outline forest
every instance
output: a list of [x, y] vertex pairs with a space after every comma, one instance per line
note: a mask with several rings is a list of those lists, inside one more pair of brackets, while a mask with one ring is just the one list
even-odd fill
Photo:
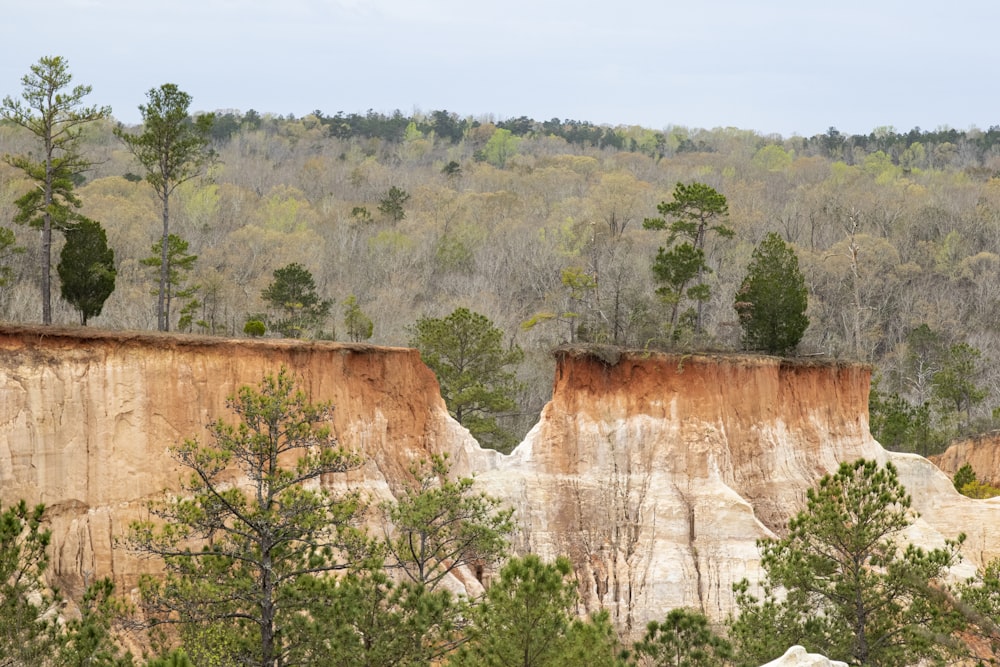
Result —
[[[582, 120], [460, 117], [443, 109], [426, 113], [313, 113], [300, 118], [230, 110], [184, 117], [185, 128], [201, 130], [204, 158], [169, 191], [169, 237], [165, 232], [162, 194], [143, 162], [138, 138], [152, 127], [122, 127], [106, 107], [81, 107], [94, 115], [74, 127], [65, 185], [72, 215], [99, 223], [111, 254], [103, 258], [113, 289], [90, 318], [60, 295], [54, 268], [73, 224], [55, 225], [50, 251], [51, 323], [121, 329], [158, 329], [221, 336], [288, 335], [396, 346], [414, 345], [418, 322], [467, 309], [497, 328], [513, 364], [512, 402], [497, 414], [511, 446], [531, 427], [550, 393], [554, 347], [566, 343], [686, 350], [738, 351], [747, 347], [734, 304], [756, 247], [773, 232], [793, 249], [806, 286], [808, 327], [791, 354], [857, 360], [875, 368], [871, 427], [886, 447], [928, 454], [941, 449], [954, 437], [993, 429], [1000, 397], [997, 313], [1000, 270], [1000, 126], [979, 130], [874, 128], [869, 135], [843, 135], [832, 127], [822, 135], [782, 137], [733, 128], [597, 126]], [[8, 82], [0, 134], [0, 319], [21, 323], [42, 322], [45, 235], [23, 207], [37, 185], [28, 168], [44, 149], [18, 113], [22, 95]], [[653, 267], [660, 249], [677, 244], [676, 235], [648, 224], [682, 187], [704, 185], [723, 197], [725, 234], [708, 234], [704, 240], [704, 291], [697, 301], [697, 319], [685, 303], [679, 316]], [[276, 327], [282, 298], [274, 292], [276, 276], [298, 270], [318, 308], [309, 329]], [[155, 112], [156, 93], [184, 94], [169, 83], [135, 99], [142, 110]], [[76, 101], [100, 100], [88, 87]]]
[[[856, 361], [873, 366], [872, 431], [887, 447], [930, 454], [958, 436], [991, 430], [1000, 416], [997, 307], [1000, 278], [1000, 129], [874, 130], [868, 135], [766, 136], [746, 129], [608, 127], [575, 120], [464, 118], [451, 113], [313, 113], [301, 118], [230, 110], [191, 115], [191, 98], [173, 83], [137, 95], [143, 125], [123, 127], [105, 106], [88, 106], [90, 87], [73, 85], [64, 59], [44, 57], [0, 106], [0, 320], [218, 336], [277, 336], [416, 347], [438, 376], [448, 408], [485, 444], [507, 451], [530, 428], [551, 392], [554, 348], [564, 344], [684, 351], [772, 353]], [[796, 642], [853, 664], [889, 666], [970, 656], [969, 636], [983, 640], [975, 659], [994, 660], [1000, 640], [1000, 565], [992, 563], [974, 580], [951, 587], [943, 582], [964, 538], [928, 551], [898, 543], [915, 514], [891, 463], [846, 462], [812, 489], [783, 537], [759, 543], [765, 578], [759, 599], [745, 580], [736, 586], [738, 612], [718, 635], [699, 611], [674, 610], [630, 645], [618, 638], [605, 612], [579, 619], [569, 561], [507, 554], [512, 512], [451, 474], [443, 457], [415, 464], [412, 486], [395, 501], [368, 508], [360, 490], [304, 483], [353, 470], [362, 462], [330, 437], [327, 405], [312, 405], [285, 370], [231, 397], [236, 424], [223, 419], [210, 426], [210, 441], [173, 444], [171, 454], [191, 474], [186, 494], [150, 501], [149, 520], [129, 524], [121, 548], [161, 560], [166, 576], [142, 580], [138, 602], [146, 665], [316, 664], [733, 665], [756, 667]], [[0, 655], [4, 664], [131, 665], [114, 624], [137, 613], [106, 578], [93, 582], [79, 605], [79, 616], [57, 623], [61, 599], [42, 582], [49, 559], [44, 509], [19, 502], [0, 512]], [[784, 313], [793, 333], [777, 342], [746, 327], [755, 289], [790, 299]], [[456, 567], [487, 563], [497, 571], [478, 599], [454, 596], [439, 583]], [[225, 483], [229, 466], [239, 466], [255, 493]], [[384, 523], [381, 537], [360, 529], [368, 512]], [[788, 280], [754, 281], [771, 261]], [[955, 484], [975, 484], [975, 471], [965, 470]]]

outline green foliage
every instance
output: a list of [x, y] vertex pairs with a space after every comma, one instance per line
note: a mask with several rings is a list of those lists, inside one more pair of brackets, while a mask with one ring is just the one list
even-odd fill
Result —
[[870, 430], [874, 438], [884, 447], [892, 451], [914, 452], [926, 456], [940, 451], [945, 443], [944, 439], [932, 429], [930, 406], [928, 402], [914, 407], [897, 393], [885, 394], [879, 390], [879, 380], [872, 380], [869, 397]]
[[195, 667], [195, 665], [189, 658], [183, 649], [175, 649], [166, 656], [161, 658], [156, 658], [151, 660], [146, 663], [146, 667]]
[[380, 560], [374, 559], [337, 577], [314, 578], [300, 590], [300, 599], [309, 601], [311, 619], [293, 619], [311, 630], [309, 645], [313, 647], [301, 664], [335, 667], [354, 665], [369, 667], [423, 667], [434, 663], [444, 654], [452, 649], [460, 638], [456, 627], [463, 616], [465, 605], [446, 590], [432, 591], [421, 584], [411, 581], [395, 582], [387, 573]]
[[958, 559], [957, 549], [965, 535], [941, 548], [927, 551], [909, 544], [901, 552], [900, 533], [914, 520], [909, 498], [891, 462], [882, 467], [872, 460], [843, 463], [835, 474], [826, 476], [808, 492], [806, 509], [790, 520], [786, 538], [761, 541], [762, 565], [767, 574], [762, 601], [752, 596], [745, 581], [736, 586], [740, 615], [730, 624], [730, 635], [740, 657], [739, 665], [758, 665], [781, 655], [770, 653], [798, 643], [834, 659], [860, 665], [895, 666], [941, 657], [950, 650], [945, 639], [960, 625], [956, 613], [941, 589], [940, 576]]
[[[660, 202], [657, 208], [662, 217], [644, 219], [643, 226], [646, 230], [669, 230], [668, 244], [673, 245], [679, 237], [687, 239], [669, 252], [661, 248], [653, 267], [654, 274], [664, 291], [657, 292], [672, 302], [671, 330], [676, 329], [678, 322], [678, 304], [685, 295], [696, 302], [695, 331], [701, 333], [703, 304], [710, 299], [710, 287], [704, 283], [704, 273], [711, 272], [705, 260], [706, 239], [710, 231], [724, 238], [732, 238], [735, 232], [724, 224], [713, 224], [716, 220], [728, 217], [728, 204], [725, 196], [703, 183], [695, 182], [689, 185], [677, 182], [671, 202]], [[684, 288], [691, 280], [695, 280], [695, 286], [684, 292]]]
[[570, 612], [576, 601], [576, 590], [568, 559], [560, 558], [551, 564], [544, 563], [538, 556], [531, 554], [524, 557], [512, 559], [501, 570], [500, 579], [487, 590], [484, 600], [470, 611], [471, 623], [468, 640], [447, 664], [451, 667], [539, 667], [557, 664], [567, 645], [567, 634], [573, 625]]
[[372, 221], [372, 216], [366, 207], [360, 206], [354, 206], [351, 211], [351, 218], [358, 222], [364, 223]]
[[350, 295], [343, 303], [344, 309], [343, 313], [345, 329], [351, 341], [356, 342], [367, 340], [373, 336], [373, 322], [361, 309], [356, 300], [356, 296]]
[[46, 592], [42, 576], [49, 564], [48, 548], [52, 533], [42, 527], [45, 508], [41, 504], [31, 508], [22, 500], [0, 512], [0, 620], [0, 663], [15, 665], [39, 665], [49, 657], [55, 646], [56, 626], [49, 613], [55, 608], [56, 600]]
[[509, 129], [497, 128], [490, 137], [483, 149], [483, 157], [486, 162], [500, 169], [504, 169], [508, 161], [516, 153], [521, 140], [519, 137], [513, 135]]
[[65, 231], [66, 243], [62, 248], [57, 269], [60, 278], [62, 297], [79, 311], [82, 325], [86, 325], [89, 318], [100, 315], [105, 302], [114, 290], [117, 273], [114, 252], [107, 244], [107, 236], [100, 223], [81, 217], [78, 223]]
[[215, 158], [209, 146], [211, 128], [214, 118], [211, 114], [201, 114], [192, 122], [188, 111], [193, 98], [189, 94], [180, 90], [175, 84], [168, 84], [147, 91], [147, 104], [138, 106], [142, 119], [142, 132], [138, 134], [131, 133], [123, 127], [116, 128], [115, 133], [145, 170], [145, 180], [154, 188], [161, 200], [166, 199], [181, 184], [199, 175]]
[[278, 313], [278, 317], [270, 318], [267, 323], [269, 329], [280, 332], [282, 336], [296, 338], [304, 336], [307, 331], [319, 329], [331, 310], [332, 302], [319, 297], [312, 274], [305, 267], [298, 263], [292, 263], [273, 271], [273, 280], [261, 293], [261, 297]]
[[[996, 664], [996, 656], [1000, 651], [1000, 558], [989, 562], [984, 571], [977, 572], [976, 576], [958, 586], [958, 593], [965, 618], [969, 623], [965, 631], [983, 640], [981, 643], [969, 643], [975, 653], [971, 657], [978, 660], [977, 665]], [[984, 643], [987, 650], [982, 650]]]
[[115, 134], [126, 146], [145, 171], [145, 179], [153, 188], [162, 205], [162, 222], [160, 275], [157, 312], [159, 331], [169, 330], [168, 293], [170, 289], [168, 250], [169, 246], [169, 204], [171, 195], [181, 184], [199, 176], [215, 157], [209, 145], [214, 116], [210, 114], [199, 115], [192, 123], [187, 111], [193, 98], [173, 84], [164, 84], [159, 88], [150, 89], [147, 93], [148, 104], [138, 106], [144, 123], [140, 134], [129, 133], [122, 125], [115, 129]]
[[168, 245], [164, 251], [162, 239], [157, 240], [151, 247], [152, 255], [140, 260], [140, 265], [158, 269], [158, 273], [162, 278], [165, 267], [166, 282], [150, 293], [162, 298], [161, 312], [163, 316], [159, 330], [166, 331], [170, 329], [170, 312], [174, 299], [190, 299], [198, 291], [198, 286], [185, 286], [186, 277], [191, 271], [199, 256], [188, 253], [189, 243], [177, 235], [169, 233], [167, 237]]
[[687, 286], [706, 271], [710, 271], [705, 263], [704, 252], [687, 241], [675, 246], [668, 251], [661, 246], [651, 269], [659, 286], [656, 292], [665, 303], [672, 307], [670, 323], [671, 332], [675, 331], [679, 322], [680, 306], [685, 298], [695, 301], [704, 301], [710, 296], [705, 285], [698, 285], [688, 288]]
[[607, 610], [601, 610], [587, 619], [574, 618], [566, 633], [566, 637], [561, 651], [548, 663], [554, 667], [577, 667], [584, 664], [590, 667], [625, 667], [626, 663], [622, 656], [616, 630], [610, 620], [610, 615]]
[[43, 324], [51, 324], [51, 250], [53, 229], [63, 230], [73, 223], [81, 203], [73, 191], [81, 174], [92, 164], [84, 159], [79, 149], [82, 132], [85, 125], [110, 116], [111, 107], [83, 107], [83, 100], [91, 91], [91, 87], [80, 85], [69, 88], [72, 79], [67, 60], [58, 56], [46, 56], [30, 67], [30, 73], [22, 78], [23, 91], [21, 101], [6, 96], [0, 105], [0, 120], [7, 120], [27, 130], [37, 139], [41, 149], [37, 155], [5, 156], [6, 161], [23, 172], [35, 185], [15, 201], [18, 211], [13, 220], [19, 224], [27, 224], [42, 229], [42, 250], [40, 260], [42, 311]]
[[965, 463], [957, 470], [953, 478], [953, 483], [956, 490], [961, 491], [967, 484], [978, 481], [976, 475], [972, 467], [969, 463]]
[[786, 354], [797, 346], [809, 324], [809, 319], [805, 314], [808, 303], [808, 296], [803, 275], [799, 269], [797, 256], [794, 251], [777, 233], [771, 232], [761, 242], [754, 251], [746, 276], [736, 294], [734, 307], [738, 315], [743, 332], [743, 344], [746, 349], [763, 350], [771, 354]]
[[382, 507], [387, 520], [385, 548], [392, 566], [399, 569], [412, 581], [434, 590], [449, 573], [460, 567], [488, 568], [505, 555], [508, 536], [514, 528], [511, 518], [513, 510], [503, 510], [499, 499], [475, 491], [473, 478], [449, 479], [449, 465], [445, 456], [435, 456], [411, 469], [415, 483], [406, 489], [399, 499]]
[[689, 185], [677, 182], [671, 202], [660, 202], [657, 208], [662, 218], [646, 218], [643, 223], [644, 228], [654, 230], [667, 229], [670, 233], [670, 242], [679, 236], [687, 237], [696, 248], [703, 249], [707, 232], [712, 231], [725, 238], [731, 238], [734, 234], [732, 229], [722, 224], [714, 225], [710, 223], [728, 216], [728, 203], [726, 197], [704, 183], [694, 182]]
[[114, 598], [114, 583], [107, 577], [90, 584], [84, 594], [81, 604], [81, 618], [68, 621], [65, 634], [61, 639], [61, 647], [59, 657], [59, 664], [66, 667], [130, 667], [135, 664], [130, 654], [119, 649], [112, 636], [113, 622], [127, 612], [121, 600]]
[[246, 321], [243, 330], [245, 334], [251, 337], [262, 337], [266, 332], [266, 326], [262, 320], [257, 318], [251, 318]]
[[379, 201], [378, 210], [393, 222], [401, 222], [405, 217], [405, 213], [404, 206], [410, 198], [410, 194], [404, 190], [396, 186], [392, 186]]
[[[314, 651], [315, 630], [306, 623], [312, 610], [326, 602], [307, 596], [314, 578], [360, 559], [366, 547], [364, 538], [352, 525], [362, 505], [356, 494], [335, 495], [318, 484], [319, 478], [357, 468], [359, 461], [337, 444], [329, 429], [330, 405], [310, 403], [283, 367], [277, 375], [265, 375], [258, 389], [244, 385], [228, 402], [240, 421], [234, 425], [220, 420], [211, 425], [212, 444], [189, 440], [170, 450], [179, 464], [190, 473], [180, 495], [149, 504], [150, 520], [135, 522], [129, 528], [127, 543], [132, 552], [161, 558], [166, 569], [164, 578], [146, 578], [141, 585], [145, 617], [158, 624], [179, 622], [202, 637], [202, 649], [229, 644], [248, 664], [273, 665], [280, 655], [295, 663]], [[248, 483], [233, 487], [233, 476]]]
[[963, 418], [967, 424], [971, 411], [985, 399], [989, 392], [977, 385], [982, 373], [980, 360], [981, 351], [965, 343], [960, 343], [950, 347], [945, 355], [941, 369], [934, 373], [932, 380], [932, 388], [935, 399], [943, 406], [952, 410], [956, 417]]
[[961, 494], [971, 498], [980, 499], [992, 498], [1000, 495], [1000, 489], [974, 479], [966, 483], [959, 489]]
[[588, 300], [595, 292], [598, 286], [596, 279], [580, 267], [569, 267], [562, 270], [560, 275], [561, 283], [564, 289], [563, 306], [558, 312], [539, 312], [521, 324], [523, 330], [529, 330], [542, 322], [555, 321], [568, 325], [569, 342], [573, 343], [579, 340], [586, 340], [588, 336], [588, 328], [587, 324], [589, 312]]
[[13, 276], [13, 270], [6, 262], [15, 255], [24, 253], [25, 249], [23, 247], [16, 245], [16, 240], [14, 232], [10, 229], [4, 227], [0, 227], [0, 288], [5, 287], [10, 284], [11, 279]]
[[648, 625], [643, 639], [633, 645], [634, 657], [630, 664], [648, 667], [715, 667], [732, 658], [732, 649], [728, 641], [719, 636], [712, 631], [707, 618], [702, 613], [683, 609], [674, 609], [669, 612], [663, 622], [651, 621]]
[[445, 318], [420, 318], [412, 330], [411, 344], [419, 350], [424, 363], [433, 370], [438, 379], [443, 397], [450, 413], [460, 423], [484, 446], [508, 452], [515, 443], [512, 435], [499, 426], [496, 416], [516, 410], [515, 397], [521, 388], [511, 367], [516, 367], [523, 359], [523, 351], [516, 344], [504, 349], [503, 334], [487, 317], [464, 308], [458, 308]]

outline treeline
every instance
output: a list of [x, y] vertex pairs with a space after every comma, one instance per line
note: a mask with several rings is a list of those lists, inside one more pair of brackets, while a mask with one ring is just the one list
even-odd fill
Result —
[[[396, 110], [390, 114], [368, 110], [365, 114], [338, 112], [331, 116], [318, 109], [309, 115], [328, 128], [331, 136], [341, 139], [375, 139], [402, 144], [413, 131], [455, 144], [460, 143], [470, 131], [486, 125], [505, 130], [518, 138], [558, 137], [572, 147], [608, 149], [666, 157], [672, 154], [715, 152], [728, 149], [719, 142], [720, 136], [742, 132], [734, 128], [705, 129], [681, 127], [656, 130], [634, 126], [596, 125], [588, 121], [555, 118], [539, 121], [525, 116], [503, 119], [463, 116], [444, 110], [409, 114]], [[756, 136], [758, 149], [770, 144], [789, 146], [804, 155], [813, 155], [844, 161], [848, 164], [861, 163], [871, 153], [883, 152], [896, 166], [925, 168], [929, 161], [941, 163], [954, 162], [958, 154], [968, 169], [986, 168], [1000, 141], [1000, 124], [984, 129], [960, 130], [946, 127], [926, 131], [918, 127], [902, 132], [890, 126], [875, 128], [868, 134], [844, 134], [832, 126], [827, 132], [808, 137], [748, 134]], [[217, 141], [227, 141], [244, 126], [258, 129], [267, 122], [296, 121], [293, 116], [268, 116], [266, 120], [256, 111], [225, 110], [215, 113], [216, 123], [211, 136]]]
[[[162, 202], [124, 136], [141, 137], [152, 125], [124, 129], [104, 115], [81, 127], [75, 151], [89, 168], [70, 171], [64, 181], [81, 206], [66, 208], [100, 224], [114, 258], [115, 286], [89, 323], [107, 328], [180, 330], [213, 335], [281, 335], [289, 304], [267, 299], [276, 271], [301, 267], [324, 314], [301, 335], [408, 346], [420, 318], [442, 318], [463, 308], [483, 316], [505, 335], [504, 346], [522, 349], [516, 405], [500, 418], [515, 440], [527, 431], [551, 392], [552, 348], [564, 342], [681, 349], [767, 349], [748, 344], [738, 303], [756, 249], [773, 233], [794, 252], [806, 289], [808, 323], [795, 352], [870, 362], [876, 370], [875, 433], [893, 448], [931, 453], [958, 435], [994, 428], [1000, 397], [1000, 195], [998, 130], [874, 131], [869, 135], [844, 136], [835, 130], [813, 137], [780, 137], [736, 129], [597, 127], [577, 121], [464, 118], [443, 110], [424, 114], [313, 114], [299, 118], [224, 111], [203, 119], [205, 147], [212, 157], [196, 177], [177, 184], [171, 195], [169, 233], [164, 235]], [[0, 130], [0, 202], [0, 318], [20, 322], [40, 321], [42, 293], [44, 261], [46, 252], [17, 204], [38, 186], [15, 159], [39, 154], [38, 138], [7, 115]], [[660, 229], [643, 224], [674, 204], [678, 186], [703, 185], [724, 198], [727, 211], [717, 222], [732, 234], [712, 234], [684, 249], [668, 218]], [[82, 314], [55, 289], [50, 307], [53, 324], [79, 323]], [[671, 261], [697, 256], [698, 276], [690, 285], [677, 278], [678, 263], [657, 264], [661, 248]], [[53, 269], [70, 237], [56, 226], [49, 247]]]

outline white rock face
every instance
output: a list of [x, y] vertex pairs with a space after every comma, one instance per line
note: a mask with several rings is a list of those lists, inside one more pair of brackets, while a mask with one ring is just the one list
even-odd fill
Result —
[[868, 370], [853, 365], [797, 365], [759, 357], [686, 357], [647, 355], [627, 356], [611, 367], [592, 357], [566, 355], [559, 359], [554, 395], [539, 424], [513, 454], [478, 476], [487, 489], [514, 504], [522, 524], [517, 547], [551, 557], [562, 553], [573, 559], [586, 611], [609, 608], [618, 627], [633, 636], [674, 607], [695, 608], [721, 623], [736, 608], [731, 585], [745, 577], [755, 584], [761, 577], [757, 539], [775, 536], [804, 504], [806, 491], [843, 462], [864, 458], [894, 462], [921, 516], [907, 537], [921, 546], [935, 547], [965, 531], [968, 562], [956, 575], [967, 577], [981, 561], [999, 555], [1000, 537], [991, 528], [1000, 517], [1000, 504], [969, 500], [955, 492], [946, 476], [920, 456], [887, 453], [869, 434], [867, 418]]
[[157, 564], [132, 558], [115, 547], [115, 541], [151, 498], [178, 486], [179, 472], [167, 449], [187, 437], [205, 438], [206, 424], [218, 418], [232, 420], [224, 401], [234, 391], [286, 365], [313, 401], [332, 401], [337, 437], [367, 460], [362, 470], [328, 484], [366, 488], [374, 497], [387, 498], [401, 489], [413, 461], [434, 453], [449, 453], [457, 475], [474, 475], [482, 489], [507, 501], [517, 512], [516, 551], [571, 558], [581, 589], [581, 613], [607, 607], [621, 630], [630, 637], [677, 606], [701, 610], [718, 623], [734, 610], [732, 584], [746, 577], [753, 583], [761, 577], [757, 539], [777, 535], [804, 503], [806, 490], [844, 461], [866, 458], [895, 462], [921, 516], [909, 537], [925, 546], [937, 546], [965, 531], [969, 568], [1000, 556], [1000, 501], [973, 501], [956, 493], [947, 477], [921, 457], [886, 453], [868, 434], [869, 369], [858, 365], [791, 363], [762, 357], [625, 354], [613, 365], [572, 351], [560, 354], [552, 399], [523, 443], [509, 457], [480, 449], [466, 431], [448, 416], [434, 377], [413, 350], [321, 343], [237, 340], [76, 330], [0, 328], [0, 502], [45, 502], [54, 532], [52, 574], [62, 590], [78, 596], [84, 579], [112, 575], [125, 590]]
[[798, 646], [793, 646], [781, 657], [762, 666], [763, 667], [848, 667], [846, 663], [839, 661], [832, 661], [821, 655], [807, 653], [805, 648]]

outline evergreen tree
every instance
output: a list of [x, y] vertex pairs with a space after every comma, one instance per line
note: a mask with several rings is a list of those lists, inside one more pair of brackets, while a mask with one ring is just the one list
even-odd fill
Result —
[[521, 388], [512, 369], [523, 360], [523, 352], [517, 344], [504, 349], [502, 332], [487, 317], [464, 308], [458, 308], [445, 318], [421, 318], [416, 322], [410, 343], [419, 350], [424, 363], [434, 371], [438, 379], [443, 397], [450, 413], [460, 423], [484, 446], [507, 452], [514, 444], [514, 437], [498, 425], [496, 416], [513, 411], [516, 407], [515, 397]]
[[433, 589], [449, 574], [458, 568], [469, 566], [486, 568], [494, 564], [505, 554], [508, 535], [513, 531], [512, 510], [502, 509], [498, 499], [475, 491], [473, 478], [463, 478], [455, 481], [449, 480], [449, 467], [445, 457], [437, 456], [411, 469], [415, 483], [404, 491], [398, 500], [383, 505], [386, 521], [386, 552], [390, 559], [390, 565], [401, 570], [412, 581]]
[[425, 667], [439, 663], [441, 657], [452, 650], [461, 639], [459, 628], [467, 614], [467, 605], [445, 589], [431, 590], [418, 582], [394, 580], [378, 558], [374, 558], [336, 577], [313, 577], [301, 589], [302, 597], [318, 601], [310, 606], [310, 619], [298, 619], [299, 625], [309, 630], [311, 651], [305, 664], [316, 667], [340, 667], [354, 665], [369, 667]]
[[947, 415], [949, 411], [952, 416], [963, 421], [966, 426], [970, 423], [972, 410], [986, 398], [988, 391], [979, 386], [978, 382], [982, 374], [981, 351], [965, 342], [950, 346], [944, 356], [941, 367], [932, 377], [932, 394]]
[[694, 247], [691, 243], [685, 242], [677, 245], [669, 250], [660, 247], [652, 268], [655, 279], [660, 285], [656, 291], [663, 301], [671, 306], [670, 332], [675, 336], [679, 320], [680, 306], [685, 297], [699, 303], [711, 297], [707, 285], [697, 284], [688, 288], [691, 281], [697, 279], [707, 270], [703, 251]]
[[16, 200], [17, 212], [15, 222], [42, 229], [41, 275], [42, 323], [51, 325], [51, 254], [53, 230], [65, 230], [75, 222], [75, 210], [82, 204], [74, 193], [75, 180], [92, 165], [80, 155], [79, 142], [84, 125], [111, 116], [111, 107], [83, 107], [83, 100], [92, 90], [90, 86], [77, 85], [68, 90], [72, 77], [65, 59], [58, 56], [45, 56], [30, 68], [31, 72], [22, 78], [23, 92], [21, 101], [6, 96], [0, 106], [0, 118], [10, 121], [26, 129], [36, 137], [41, 144], [40, 155], [4, 156], [8, 163], [20, 169], [37, 185]]
[[633, 645], [633, 660], [630, 664], [646, 667], [715, 667], [723, 664], [732, 657], [732, 650], [729, 642], [712, 631], [707, 618], [699, 612], [682, 609], [673, 609], [667, 615], [663, 622], [651, 621], [642, 640]]
[[989, 562], [983, 571], [977, 572], [976, 576], [958, 586], [962, 612], [969, 624], [965, 631], [984, 641], [967, 643], [973, 653], [972, 658], [978, 659], [977, 665], [996, 665], [996, 657], [1000, 652], [1000, 558]]
[[794, 251], [774, 232], [767, 235], [755, 249], [746, 277], [736, 295], [734, 306], [742, 326], [744, 347], [753, 350], [763, 350], [771, 354], [786, 354], [797, 346], [809, 324], [809, 320], [805, 313], [808, 303], [807, 289]]
[[344, 310], [344, 325], [350, 340], [354, 342], [360, 342], [371, 338], [373, 331], [373, 321], [363, 312], [358, 304], [355, 296], [352, 295], [343, 302]]
[[143, 122], [143, 131], [139, 134], [128, 133], [123, 127], [118, 127], [115, 133], [124, 143], [146, 172], [145, 180], [153, 187], [161, 204], [162, 232], [159, 246], [161, 253], [157, 313], [159, 331], [169, 330], [168, 294], [170, 287], [169, 242], [170, 197], [180, 185], [200, 175], [215, 157], [209, 146], [210, 136], [214, 115], [204, 113], [191, 121], [188, 111], [192, 98], [172, 83], [147, 91], [148, 104], [138, 106]]
[[51, 540], [51, 532], [42, 527], [45, 508], [41, 504], [31, 508], [22, 500], [0, 512], [0, 664], [21, 665], [39, 665], [49, 658], [55, 647], [57, 627], [53, 616], [56, 600], [47, 592], [42, 577], [49, 564], [48, 547]]
[[[146, 615], [156, 623], [181, 623], [194, 630], [192, 648], [225, 646], [231, 660], [244, 665], [310, 664], [317, 632], [307, 622], [315, 608], [327, 602], [312, 595], [314, 578], [360, 559], [366, 547], [364, 537], [352, 526], [361, 504], [356, 494], [335, 495], [318, 484], [320, 478], [356, 468], [361, 463], [337, 444], [328, 425], [331, 406], [310, 403], [283, 367], [278, 374], [265, 376], [258, 389], [244, 385], [228, 402], [240, 421], [234, 425], [220, 420], [210, 426], [211, 445], [189, 439], [171, 451], [176, 461], [191, 473], [179, 495], [149, 505], [151, 520], [132, 523], [126, 543], [133, 552], [162, 558], [166, 576], [145, 579], [141, 584]], [[233, 486], [234, 475], [247, 483]]]
[[502, 568], [499, 579], [490, 586], [485, 595], [468, 613], [470, 624], [466, 641], [447, 663], [448, 667], [577, 667], [584, 664], [590, 667], [619, 667], [624, 665], [618, 641], [607, 611], [602, 611], [587, 619], [576, 618], [577, 589], [568, 559], [560, 557], [553, 563], [545, 563], [536, 555], [530, 554], [524, 557], [512, 559]]
[[292, 263], [274, 271], [272, 282], [260, 294], [280, 316], [268, 320], [268, 327], [279, 332], [285, 337], [300, 338], [309, 330], [318, 330], [329, 313], [332, 303], [319, 297], [312, 274], [305, 267], [298, 263]]
[[170, 330], [170, 315], [172, 304], [175, 299], [190, 299], [197, 292], [198, 286], [184, 286], [185, 279], [199, 256], [188, 253], [189, 243], [177, 235], [170, 233], [167, 237], [167, 247], [164, 252], [162, 239], [157, 240], [152, 246], [151, 250], [153, 254], [139, 261], [141, 265], [157, 269], [162, 281], [162, 269], [166, 266], [166, 282], [150, 293], [159, 297], [158, 313], [162, 312], [163, 318], [160, 323], [160, 331]]
[[879, 378], [872, 379], [869, 395], [869, 408], [870, 430], [874, 438], [884, 447], [892, 451], [914, 452], [927, 457], [944, 445], [944, 439], [931, 429], [931, 418], [930, 405], [926, 402], [918, 406], [913, 406], [896, 393], [886, 394], [881, 391]]
[[62, 297], [79, 311], [82, 325], [86, 325], [89, 318], [100, 315], [105, 301], [113, 293], [117, 274], [114, 251], [108, 246], [106, 233], [98, 222], [81, 217], [76, 225], [66, 230], [66, 243], [62, 249], [57, 270], [60, 277]]
[[961, 492], [964, 487], [969, 484], [977, 481], [976, 475], [971, 465], [967, 461], [957, 470], [953, 478], [953, 484], [956, 490]]
[[114, 584], [110, 578], [103, 578], [89, 585], [81, 602], [81, 618], [67, 621], [65, 634], [61, 639], [61, 645], [58, 664], [67, 667], [132, 667], [134, 662], [130, 653], [122, 651], [115, 643], [112, 634], [113, 622], [126, 613], [124, 603], [114, 597]]
[[378, 210], [389, 218], [393, 222], [399, 222], [405, 218], [405, 211], [404, 206], [410, 198], [410, 194], [404, 190], [396, 186], [392, 186], [380, 200]]
[[958, 557], [957, 546], [964, 538], [928, 552], [912, 545], [901, 546], [900, 534], [914, 519], [908, 495], [891, 463], [881, 466], [873, 461], [860, 460], [842, 464], [835, 474], [823, 477], [816, 488], [808, 490], [806, 508], [790, 520], [786, 538], [761, 541], [762, 565], [767, 574], [762, 601], [750, 595], [746, 580], [736, 585], [739, 616], [731, 622], [729, 635], [741, 657], [738, 665], [754, 667], [777, 657], [789, 646], [799, 644], [834, 659], [857, 665], [894, 667], [937, 658], [949, 652], [947, 638], [961, 623], [938, 581]]
[[9, 284], [14, 274], [13, 269], [6, 263], [13, 255], [24, 253], [25, 249], [16, 244], [16, 238], [13, 231], [4, 227], [0, 227], [0, 288], [5, 287]]
[[[691, 255], [700, 253], [702, 261], [695, 265], [696, 288], [692, 296], [697, 302], [695, 330], [701, 333], [703, 322], [703, 304], [708, 301], [710, 291], [703, 278], [709, 267], [704, 261], [708, 233], [713, 232], [723, 238], [733, 238], [734, 230], [716, 221], [728, 218], [728, 204], [725, 196], [706, 184], [697, 182], [687, 185], [677, 182], [671, 202], [660, 202], [657, 208], [662, 217], [645, 219], [642, 226], [647, 230], [669, 230], [669, 244], [673, 245], [678, 237], [686, 238], [694, 252], [685, 250], [682, 257], [690, 259]], [[672, 328], [677, 325], [675, 307]]]

